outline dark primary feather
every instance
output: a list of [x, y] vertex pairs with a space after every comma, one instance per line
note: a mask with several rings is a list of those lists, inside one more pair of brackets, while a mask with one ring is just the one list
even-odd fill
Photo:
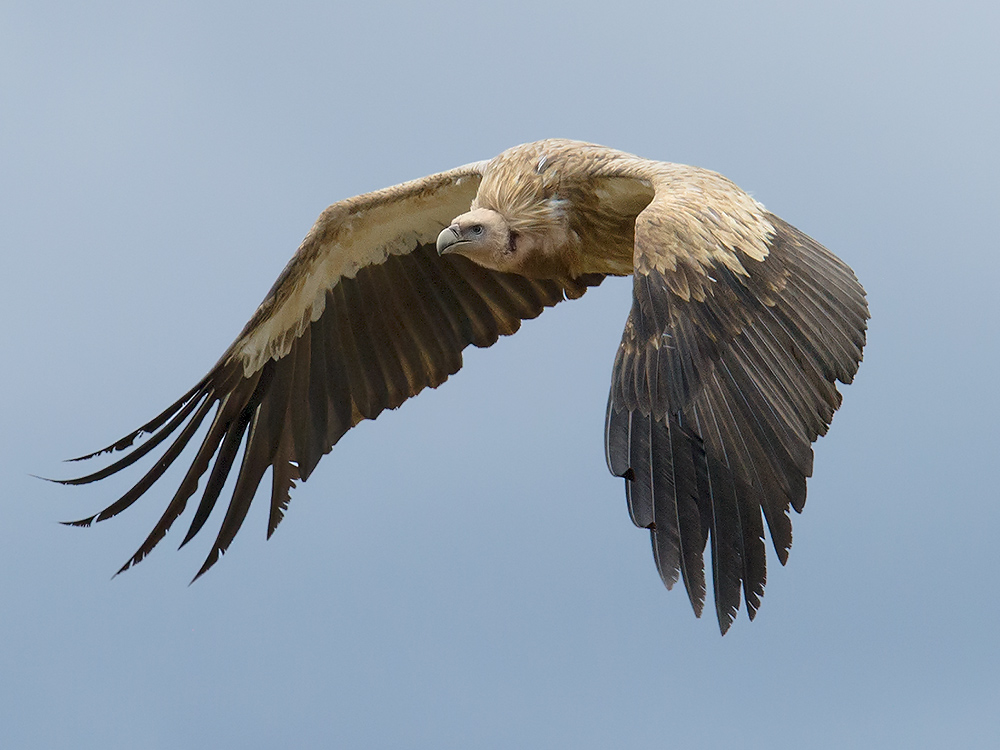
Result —
[[749, 276], [739, 276], [721, 265], [712, 269], [711, 293], [702, 301], [677, 296], [677, 283], [652, 270], [634, 275], [634, 301], [615, 362], [607, 412], [605, 443], [609, 469], [624, 478], [632, 522], [651, 530], [654, 554], [661, 576], [668, 588], [681, 577], [697, 614], [701, 611], [705, 594], [703, 551], [711, 540], [713, 590], [720, 629], [725, 633], [739, 609], [741, 587], [751, 619], [759, 606], [766, 578], [763, 517], [780, 561], [784, 564], [791, 541], [790, 507], [800, 512], [805, 504], [806, 479], [812, 472], [812, 441], [825, 433], [841, 398], [834, 381], [850, 383], [861, 359], [868, 314], [863, 290], [850, 269], [817, 243], [778, 218], [767, 215], [776, 229], [765, 261], [744, 260]]
[[[462, 366], [462, 350], [470, 344], [485, 348], [562, 299], [578, 297], [604, 277], [595, 274], [569, 281], [535, 280], [485, 269], [458, 255], [439, 257], [433, 245], [418, 245], [409, 254], [389, 256], [384, 263], [362, 267], [353, 278], [343, 278], [327, 293], [326, 311], [297, 338], [286, 356], [268, 361], [248, 378], [239, 359], [224, 357], [196, 387], [145, 426], [100, 452], [133, 448], [126, 456], [105, 469], [62, 483], [81, 484], [99, 480], [123, 469], [177, 433], [156, 463], [124, 496], [94, 516], [70, 523], [83, 526], [115, 516], [137, 501], [178, 457], [214, 406], [213, 420], [192, 462], [159, 522], [121, 571], [140, 561], [153, 549], [184, 510], [206, 471], [209, 475], [183, 545], [200, 531], [215, 507], [230, 472], [237, 467], [237, 481], [215, 541], [196, 578], [208, 570], [226, 550], [240, 528], [264, 475], [271, 469], [272, 480], [268, 537], [282, 520], [294, 482], [307, 479], [321, 457], [354, 425], [398, 405], [427, 387], [436, 387]], [[132, 448], [138, 435], [152, 432], [151, 438]]]

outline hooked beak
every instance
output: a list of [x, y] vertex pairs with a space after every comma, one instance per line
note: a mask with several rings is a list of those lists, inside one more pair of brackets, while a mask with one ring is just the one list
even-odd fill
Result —
[[436, 245], [439, 256], [456, 251], [458, 246], [463, 244], [467, 244], [469, 240], [461, 240], [457, 225], [454, 224], [441, 231], [437, 239]]

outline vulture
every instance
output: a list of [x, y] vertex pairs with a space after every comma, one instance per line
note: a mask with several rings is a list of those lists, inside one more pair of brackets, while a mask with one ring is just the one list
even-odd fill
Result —
[[515, 146], [497, 157], [338, 202], [324, 210], [241, 333], [204, 377], [156, 417], [103, 450], [73, 460], [126, 451], [117, 461], [65, 485], [101, 481], [157, 450], [155, 463], [124, 495], [96, 515], [68, 523], [82, 527], [116, 516], [137, 501], [177, 459], [206, 420], [208, 425], [186, 472], [155, 527], [120, 572], [141, 561], [159, 543], [207, 476], [182, 547], [205, 526], [234, 467], [237, 478], [216, 538], [196, 580], [227, 550], [270, 469], [269, 538], [285, 514], [292, 486], [308, 479], [319, 461], [352, 427], [444, 381], [461, 367], [466, 346], [487, 347], [563, 299], [576, 299], [607, 276], [633, 276], [633, 300], [613, 364], [603, 440], [610, 472], [624, 479], [628, 511], [634, 525], [649, 530], [656, 567], [667, 589], [681, 580], [697, 616], [707, 595], [705, 552], [710, 549], [711, 585], [717, 620], [724, 635], [744, 600], [751, 620], [760, 606], [766, 578], [765, 526], [779, 561], [785, 564], [792, 540], [789, 508], [802, 512], [813, 461], [812, 443], [826, 432], [842, 399], [835, 382], [851, 383], [862, 357], [868, 314], [865, 291], [850, 268], [824, 247], [770, 212], [726, 178], [708, 170], [646, 159], [595, 144], [556, 139]]

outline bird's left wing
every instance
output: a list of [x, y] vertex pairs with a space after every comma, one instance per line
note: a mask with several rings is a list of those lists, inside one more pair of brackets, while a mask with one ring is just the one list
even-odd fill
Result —
[[116, 516], [143, 495], [179, 456], [205, 419], [212, 415], [205, 435], [187, 471], [158, 523], [122, 571], [144, 559], [183, 511], [207, 471], [209, 476], [183, 545], [204, 526], [233, 467], [238, 465], [236, 484], [215, 543], [198, 575], [208, 570], [227, 549], [241, 525], [266, 471], [272, 472], [268, 537], [282, 519], [294, 481], [307, 479], [319, 460], [355, 424], [397, 406], [426, 387], [436, 387], [462, 366], [462, 350], [469, 344], [484, 348], [566, 297], [576, 298], [601, 277], [538, 281], [487, 270], [458, 255], [438, 256], [434, 242], [439, 231], [469, 207], [481, 179], [482, 164], [474, 164], [334, 204], [324, 211], [236, 341], [202, 380], [158, 416], [107, 448], [76, 460], [127, 449], [125, 456], [97, 472], [62, 483], [83, 484], [103, 479], [127, 467], [174, 436], [146, 474], [129, 491], [98, 514], [70, 523], [84, 526]]
[[704, 170], [625, 157], [614, 159], [603, 175], [635, 182], [636, 190], [653, 188], [655, 196], [635, 222], [633, 304], [615, 362], [606, 421], [606, 450], [610, 471], [624, 478], [632, 522], [650, 530], [656, 563], [667, 588], [681, 578], [698, 615], [706, 595], [703, 553], [711, 541], [712, 583], [719, 625], [724, 634], [739, 608], [741, 587], [751, 619], [759, 606], [765, 580], [764, 518], [779, 559], [784, 562], [791, 543], [790, 507], [800, 512], [805, 502], [805, 481], [812, 471], [812, 442], [825, 432], [841, 400], [835, 381], [850, 383], [860, 363], [868, 315], [865, 294], [850, 268], [821, 245], [770, 213], [725, 178]]

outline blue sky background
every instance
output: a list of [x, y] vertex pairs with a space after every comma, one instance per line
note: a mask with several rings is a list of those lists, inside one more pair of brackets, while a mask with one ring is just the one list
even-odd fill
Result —
[[[1000, 203], [1000, 5], [984, 2], [704, 3], [473, 3], [393, 4], [55, 3], [6, 1], [0, 7], [0, 746], [7, 748], [352, 747], [602, 748], [995, 747], [1000, 740], [997, 444], [1000, 311], [996, 228]], [[516, 143], [558, 135], [718, 170], [851, 263], [868, 290], [873, 315], [865, 361], [817, 455], [806, 512], [794, 519], [795, 543], [786, 569], [771, 555], [766, 597], [754, 624], [742, 614], [724, 639], [711, 619], [695, 620], [683, 591], [665, 592], [654, 569], [647, 534], [630, 525], [621, 481], [607, 474], [601, 444], [606, 388], [630, 297], [630, 282], [618, 279], [544, 315], [490, 350], [468, 352], [465, 369], [452, 380], [349, 434], [296, 493], [280, 531], [265, 544], [266, 507], [255, 507], [223, 563], [189, 588], [214, 533], [177, 552], [177, 529], [141, 566], [109, 582], [158, 517], [172, 489], [163, 482], [129, 513], [86, 531], [56, 524], [100, 509], [128, 486], [124, 481], [67, 489], [32, 479], [31, 473], [66, 476], [60, 460], [106, 445], [172, 402], [206, 371], [243, 325], [320, 211], [333, 201], [495, 154]]]

